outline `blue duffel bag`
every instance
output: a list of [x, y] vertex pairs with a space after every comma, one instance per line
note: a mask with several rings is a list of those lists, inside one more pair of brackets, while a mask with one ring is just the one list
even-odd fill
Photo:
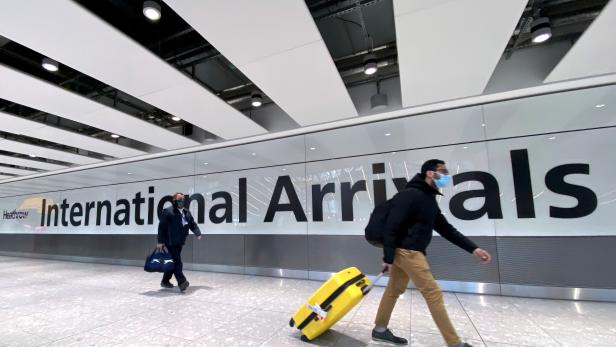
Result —
[[164, 250], [155, 249], [147, 258], [143, 269], [147, 272], [170, 272], [174, 270], [175, 264], [170, 253], [163, 249]]

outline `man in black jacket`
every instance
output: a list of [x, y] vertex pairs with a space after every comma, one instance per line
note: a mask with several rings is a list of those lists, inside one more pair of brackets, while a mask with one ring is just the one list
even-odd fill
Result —
[[396, 336], [387, 328], [391, 315], [398, 297], [406, 291], [409, 280], [413, 282], [426, 301], [433, 318], [448, 346], [462, 347], [471, 345], [461, 342], [447, 314], [441, 290], [433, 277], [425, 257], [426, 249], [431, 241], [433, 229], [453, 244], [480, 258], [485, 264], [491, 261], [491, 254], [480, 248], [449, 224], [439, 209], [435, 195], [441, 195], [438, 189], [450, 184], [451, 178], [443, 160], [433, 159], [424, 163], [419, 173], [392, 199], [385, 232], [383, 266], [389, 273], [389, 282], [381, 300], [375, 321], [375, 327], [372, 333], [372, 339], [406, 345], [408, 340]]
[[173, 272], [165, 272], [160, 285], [165, 288], [173, 288], [173, 284], [169, 283], [173, 274], [181, 291], [185, 291], [190, 286], [182, 271], [183, 263], [182, 265], [181, 254], [182, 248], [188, 235], [188, 228], [196, 235], [198, 240], [202, 238], [200, 230], [192, 215], [185, 204], [184, 195], [178, 192], [173, 195], [172, 206], [163, 210], [159, 218], [158, 235], [158, 243], [157, 248], [161, 250], [165, 248], [169, 251], [174, 261], [175, 265]]

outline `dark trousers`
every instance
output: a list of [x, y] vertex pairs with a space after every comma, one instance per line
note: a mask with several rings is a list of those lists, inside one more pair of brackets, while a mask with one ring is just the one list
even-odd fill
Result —
[[178, 285], [186, 281], [186, 278], [182, 272], [183, 266], [181, 258], [181, 252], [183, 246], [179, 245], [180, 246], [166, 246], [173, 259], [175, 267], [174, 266], [174, 271], [166, 272], [164, 273], [162, 281], [167, 283], [171, 278], [174, 274]]

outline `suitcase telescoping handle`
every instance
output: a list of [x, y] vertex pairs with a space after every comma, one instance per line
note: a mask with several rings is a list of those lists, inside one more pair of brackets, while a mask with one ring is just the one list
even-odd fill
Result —
[[362, 292], [364, 296], [368, 294], [372, 289], [377, 282], [384, 276], [387, 271], [387, 269], [383, 269], [380, 273], [374, 280], [370, 285], [364, 288]]

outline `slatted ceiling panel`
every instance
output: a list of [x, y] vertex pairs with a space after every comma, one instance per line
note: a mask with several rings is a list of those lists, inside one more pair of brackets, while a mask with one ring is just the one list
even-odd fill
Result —
[[0, 155], [0, 164], [5, 165], [12, 165], [32, 168], [44, 170], [48, 171], [59, 170], [68, 168], [68, 166], [61, 165], [43, 162], [35, 160], [30, 160], [7, 155]]
[[303, 126], [357, 116], [357, 112], [309, 11], [303, 0], [281, 0], [271, 1], [167, 0], [167, 4], [194, 28], [291, 117], [299, 124]]
[[4, 175], [0, 174], [0, 180], [9, 179], [9, 178], [13, 178], [15, 176]]
[[19, 176], [34, 174], [39, 173], [39, 171], [33, 170], [21, 169], [3, 166], [0, 165], [0, 172], [6, 174], [21, 175]]
[[39, 146], [28, 144], [6, 139], [0, 139], [0, 149], [7, 152], [11, 152], [29, 155], [35, 155], [39, 157], [70, 163], [83, 165], [101, 162], [101, 160], [85, 156]]
[[114, 143], [53, 127], [40, 123], [5, 113], [0, 111], [0, 124], [3, 124], [2, 131], [17, 134], [22, 134], [31, 137], [62, 144], [103, 154], [121, 158], [142, 155], [148, 153], [135, 149], [119, 145]]
[[[14, 102], [52, 114], [114, 133], [157, 147], [169, 150], [198, 145], [198, 142], [174, 133], [170, 131], [91, 100], [52, 84], [29, 75], [0, 64], [0, 98]], [[134, 152], [127, 149], [125, 157]]]
[[[265, 129], [214, 95], [125, 35], [74, 2], [66, 0], [46, 0], [45, 5], [41, 6], [40, 0], [21, 0], [4, 7], [0, 13], [0, 31], [2, 35], [142, 100], [158, 108], [175, 115], [199, 127], [226, 139], [243, 137], [266, 133]], [[168, 143], [160, 143], [155, 146], [167, 149], [191, 146], [196, 143], [187, 143], [169, 136], [152, 133], [153, 140], [157, 138]], [[102, 129], [110, 128], [101, 122]], [[150, 133], [148, 129], [142, 133]]]
[[433, 1], [405, 0], [394, 0], [395, 24], [402, 97], [402, 105], [406, 107], [482, 94], [513, 32], [528, 1], [524, 0], [443, 0]]
[[544, 81], [546, 82], [553, 82], [590, 76], [597, 75], [616, 73], [616, 1], [609, 1], [599, 15], [556, 66]]

